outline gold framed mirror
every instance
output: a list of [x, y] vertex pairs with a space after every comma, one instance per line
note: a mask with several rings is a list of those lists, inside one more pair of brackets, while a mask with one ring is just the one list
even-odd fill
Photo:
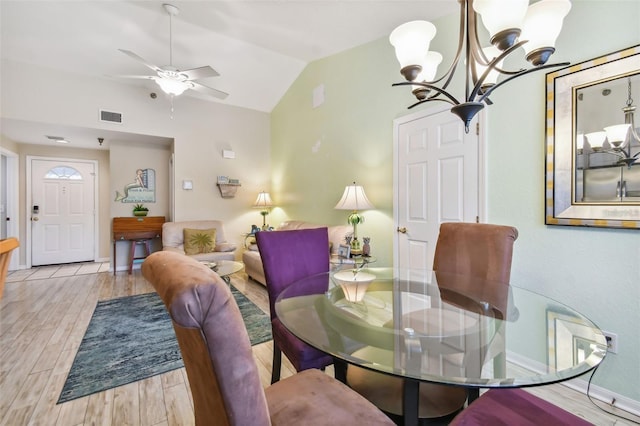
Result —
[[640, 108], [637, 112], [638, 123], [632, 124], [636, 106], [640, 104], [640, 45], [626, 49], [548, 73], [546, 79], [546, 189], [545, 224], [552, 225], [588, 226], [634, 229], [640, 229]]

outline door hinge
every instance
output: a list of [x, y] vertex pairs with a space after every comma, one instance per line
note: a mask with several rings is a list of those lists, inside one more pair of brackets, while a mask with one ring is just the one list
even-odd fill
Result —
[[480, 125], [478, 121], [476, 124], [476, 135], [478, 135], [479, 137]]

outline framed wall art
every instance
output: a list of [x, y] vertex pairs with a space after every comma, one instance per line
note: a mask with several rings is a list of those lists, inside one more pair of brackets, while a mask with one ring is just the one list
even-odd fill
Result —
[[550, 225], [584, 226], [640, 229], [640, 127], [634, 120], [635, 102], [640, 101], [640, 45], [639, 45], [548, 73], [546, 77], [546, 188], [545, 224]]

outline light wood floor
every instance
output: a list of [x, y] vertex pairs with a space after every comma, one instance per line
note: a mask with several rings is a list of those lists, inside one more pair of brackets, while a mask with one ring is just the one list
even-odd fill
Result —
[[[193, 424], [193, 404], [184, 368], [58, 405], [56, 403], [80, 343], [84, 335], [98, 300], [152, 292], [152, 288], [137, 270], [131, 275], [121, 271], [115, 275], [108, 272], [108, 264], [91, 263], [56, 267], [44, 267], [12, 272], [8, 276], [4, 296], [0, 303], [0, 425], [16, 426], [25, 425], [177, 425], [184, 426]], [[552, 385], [533, 389], [534, 393], [598, 425], [630, 425], [634, 424], [604, 413], [589, 402], [586, 396], [560, 385]], [[237, 273], [232, 278], [232, 283], [262, 309], [268, 313], [268, 303], [265, 288], [247, 278], [245, 273]], [[268, 386], [270, 378], [272, 349], [271, 341], [252, 347], [264, 387]], [[295, 373], [286, 360], [282, 372], [283, 377]], [[333, 374], [333, 369], [328, 369], [327, 374]]]

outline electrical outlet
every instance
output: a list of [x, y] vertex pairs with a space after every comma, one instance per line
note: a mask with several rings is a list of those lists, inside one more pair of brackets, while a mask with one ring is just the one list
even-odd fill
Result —
[[618, 338], [617, 334], [605, 331], [603, 331], [603, 333], [607, 341], [607, 344], [608, 352], [615, 354], [619, 353], [618, 352]]

